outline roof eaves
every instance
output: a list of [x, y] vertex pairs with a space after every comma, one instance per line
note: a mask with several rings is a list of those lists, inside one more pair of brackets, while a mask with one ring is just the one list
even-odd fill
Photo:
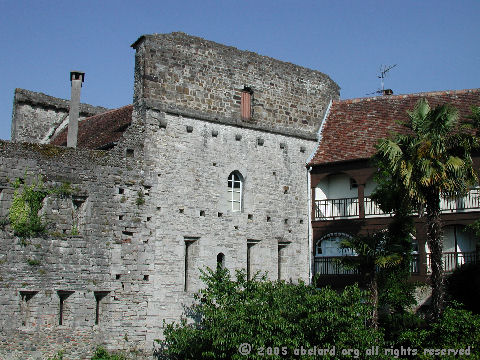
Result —
[[330, 99], [330, 101], [325, 112], [324, 117], [317, 133], [317, 143], [315, 148], [308, 158], [307, 163], [306, 161], [307, 166], [310, 166], [310, 164], [318, 150], [321, 142], [323, 129], [328, 117], [333, 101], [333, 99]]

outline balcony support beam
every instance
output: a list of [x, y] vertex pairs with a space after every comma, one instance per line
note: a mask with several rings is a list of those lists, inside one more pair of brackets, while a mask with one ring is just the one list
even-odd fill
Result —
[[365, 184], [358, 184], [358, 195], [359, 213], [359, 217], [361, 218], [365, 218], [365, 209], [364, 198]]

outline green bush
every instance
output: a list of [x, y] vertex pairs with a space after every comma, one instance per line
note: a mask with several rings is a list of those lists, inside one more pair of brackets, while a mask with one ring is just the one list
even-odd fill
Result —
[[100, 347], [96, 349], [96, 350], [93, 357], [92, 356], [91, 360], [126, 360], [126, 358], [124, 355], [116, 353], [112, 353], [108, 352], [105, 348], [101, 347]]
[[462, 303], [466, 309], [471, 311], [476, 314], [480, 314], [480, 264], [465, 264], [458, 268], [447, 278], [446, 287], [448, 297], [453, 300]]
[[442, 359], [480, 359], [480, 316], [463, 309], [452, 307], [447, 307], [438, 322], [431, 323], [428, 327], [418, 328], [410, 328], [400, 332], [396, 345], [396, 347], [402, 346], [418, 349], [418, 359], [436, 359], [435, 355], [424, 354], [424, 349], [470, 349], [470, 356], [465, 355], [461, 356], [452, 354], [448, 355], [440, 355]]
[[15, 189], [12, 203], [9, 212], [9, 221], [16, 235], [23, 237], [32, 236], [44, 232], [45, 228], [45, 225], [38, 213], [42, 207], [42, 203], [48, 192], [45, 187], [41, 178], [39, 177], [30, 185], [23, 184], [18, 178], [13, 184]]
[[[375, 346], [383, 347], [383, 336], [381, 332], [368, 327], [372, 310], [366, 301], [368, 294], [362, 291], [356, 286], [346, 288], [341, 294], [328, 288], [318, 289], [301, 283], [297, 285], [290, 283], [268, 281], [264, 278], [247, 281], [244, 271], [237, 271], [235, 280], [231, 280], [228, 270], [219, 269], [215, 272], [209, 269], [202, 275], [207, 287], [195, 296], [196, 302], [189, 310], [190, 318], [195, 320], [190, 323], [184, 317], [180, 323], [166, 324], [165, 341], [161, 342], [168, 357], [176, 359], [245, 359], [245, 356], [239, 353], [239, 345], [246, 343], [250, 344], [252, 349], [248, 359], [262, 359], [266, 356], [271, 359], [292, 359], [299, 358], [294, 349], [309, 349], [315, 346], [331, 350], [335, 347], [335, 355], [326, 354], [325, 359], [352, 358], [353, 354], [341, 357], [341, 349], [359, 349], [358, 359], [379, 358], [365, 355], [365, 350]], [[275, 354], [276, 348], [280, 354]]]
[[47, 359], [48, 360], [63, 360], [63, 353], [64, 353], [63, 351], [59, 351], [56, 355]]

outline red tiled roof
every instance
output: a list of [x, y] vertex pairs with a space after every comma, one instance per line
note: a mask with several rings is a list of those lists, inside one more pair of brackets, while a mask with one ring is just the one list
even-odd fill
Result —
[[[78, 123], [78, 129], [77, 147], [80, 148], [97, 149], [105, 147], [119, 140], [123, 135], [123, 133], [126, 129], [131, 124], [133, 105], [129, 105], [106, 112], [101, 114], [86, 118]], [[67, 137], [68, 127], [65, 127], [51, 142], [51, 144], [65, 146], [67, 142]]]
[[326, 118], [320, 137], [318, 148], [309, 165], [318, 165], [327, 163], [369, 158], [376, 153], [375, 146], [379, 139], [389, 137], [392, 132], [400, 132], [403, 127], [396, 122], [407, 120], [407, 110], [412, 111], [420, 98], [426, 98], [432, 108], [436, 106], [448, 103], [459, 109], [460, 120], [471, 114], [471, 105], [480, 105], [480, 89], [433, 92], [403, 95], [394, 95], [334, 101]]

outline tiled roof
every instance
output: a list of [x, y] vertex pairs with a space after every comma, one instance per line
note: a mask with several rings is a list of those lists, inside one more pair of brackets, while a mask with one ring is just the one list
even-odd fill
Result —
[[471, 105], [480, 105], [480, 89], [463, 90], [432, 92], [403, 95], [394, 95], [334, 101], [326, 118], [320, 137], [318, 148], [309, 165], [317, 165], [335, 162], [370, 158], [375, 152], [375, 145], [379, 139], [389, 137], [391, 133], [401, 131], [403, 127], [396, 122], [407, 120], [407, 110], [413, 110], [418, 100], [424, 97], [432, 107], [448, 103], [458, 108], [461, 119], [471, 114]]
[[[131, 124], [133, 105], [128, 105], [123, 107], [106, 112], [101, 114], [86, 118], [79, 122], [78, 129], [77, 148], [99, 149], [107, 147], [116, 142], [122, 137], [125, 130]], [[65, 146], [67, 142], [67, 135], [68, 127], [65, 127], [51, 142], [51, 144]]]

